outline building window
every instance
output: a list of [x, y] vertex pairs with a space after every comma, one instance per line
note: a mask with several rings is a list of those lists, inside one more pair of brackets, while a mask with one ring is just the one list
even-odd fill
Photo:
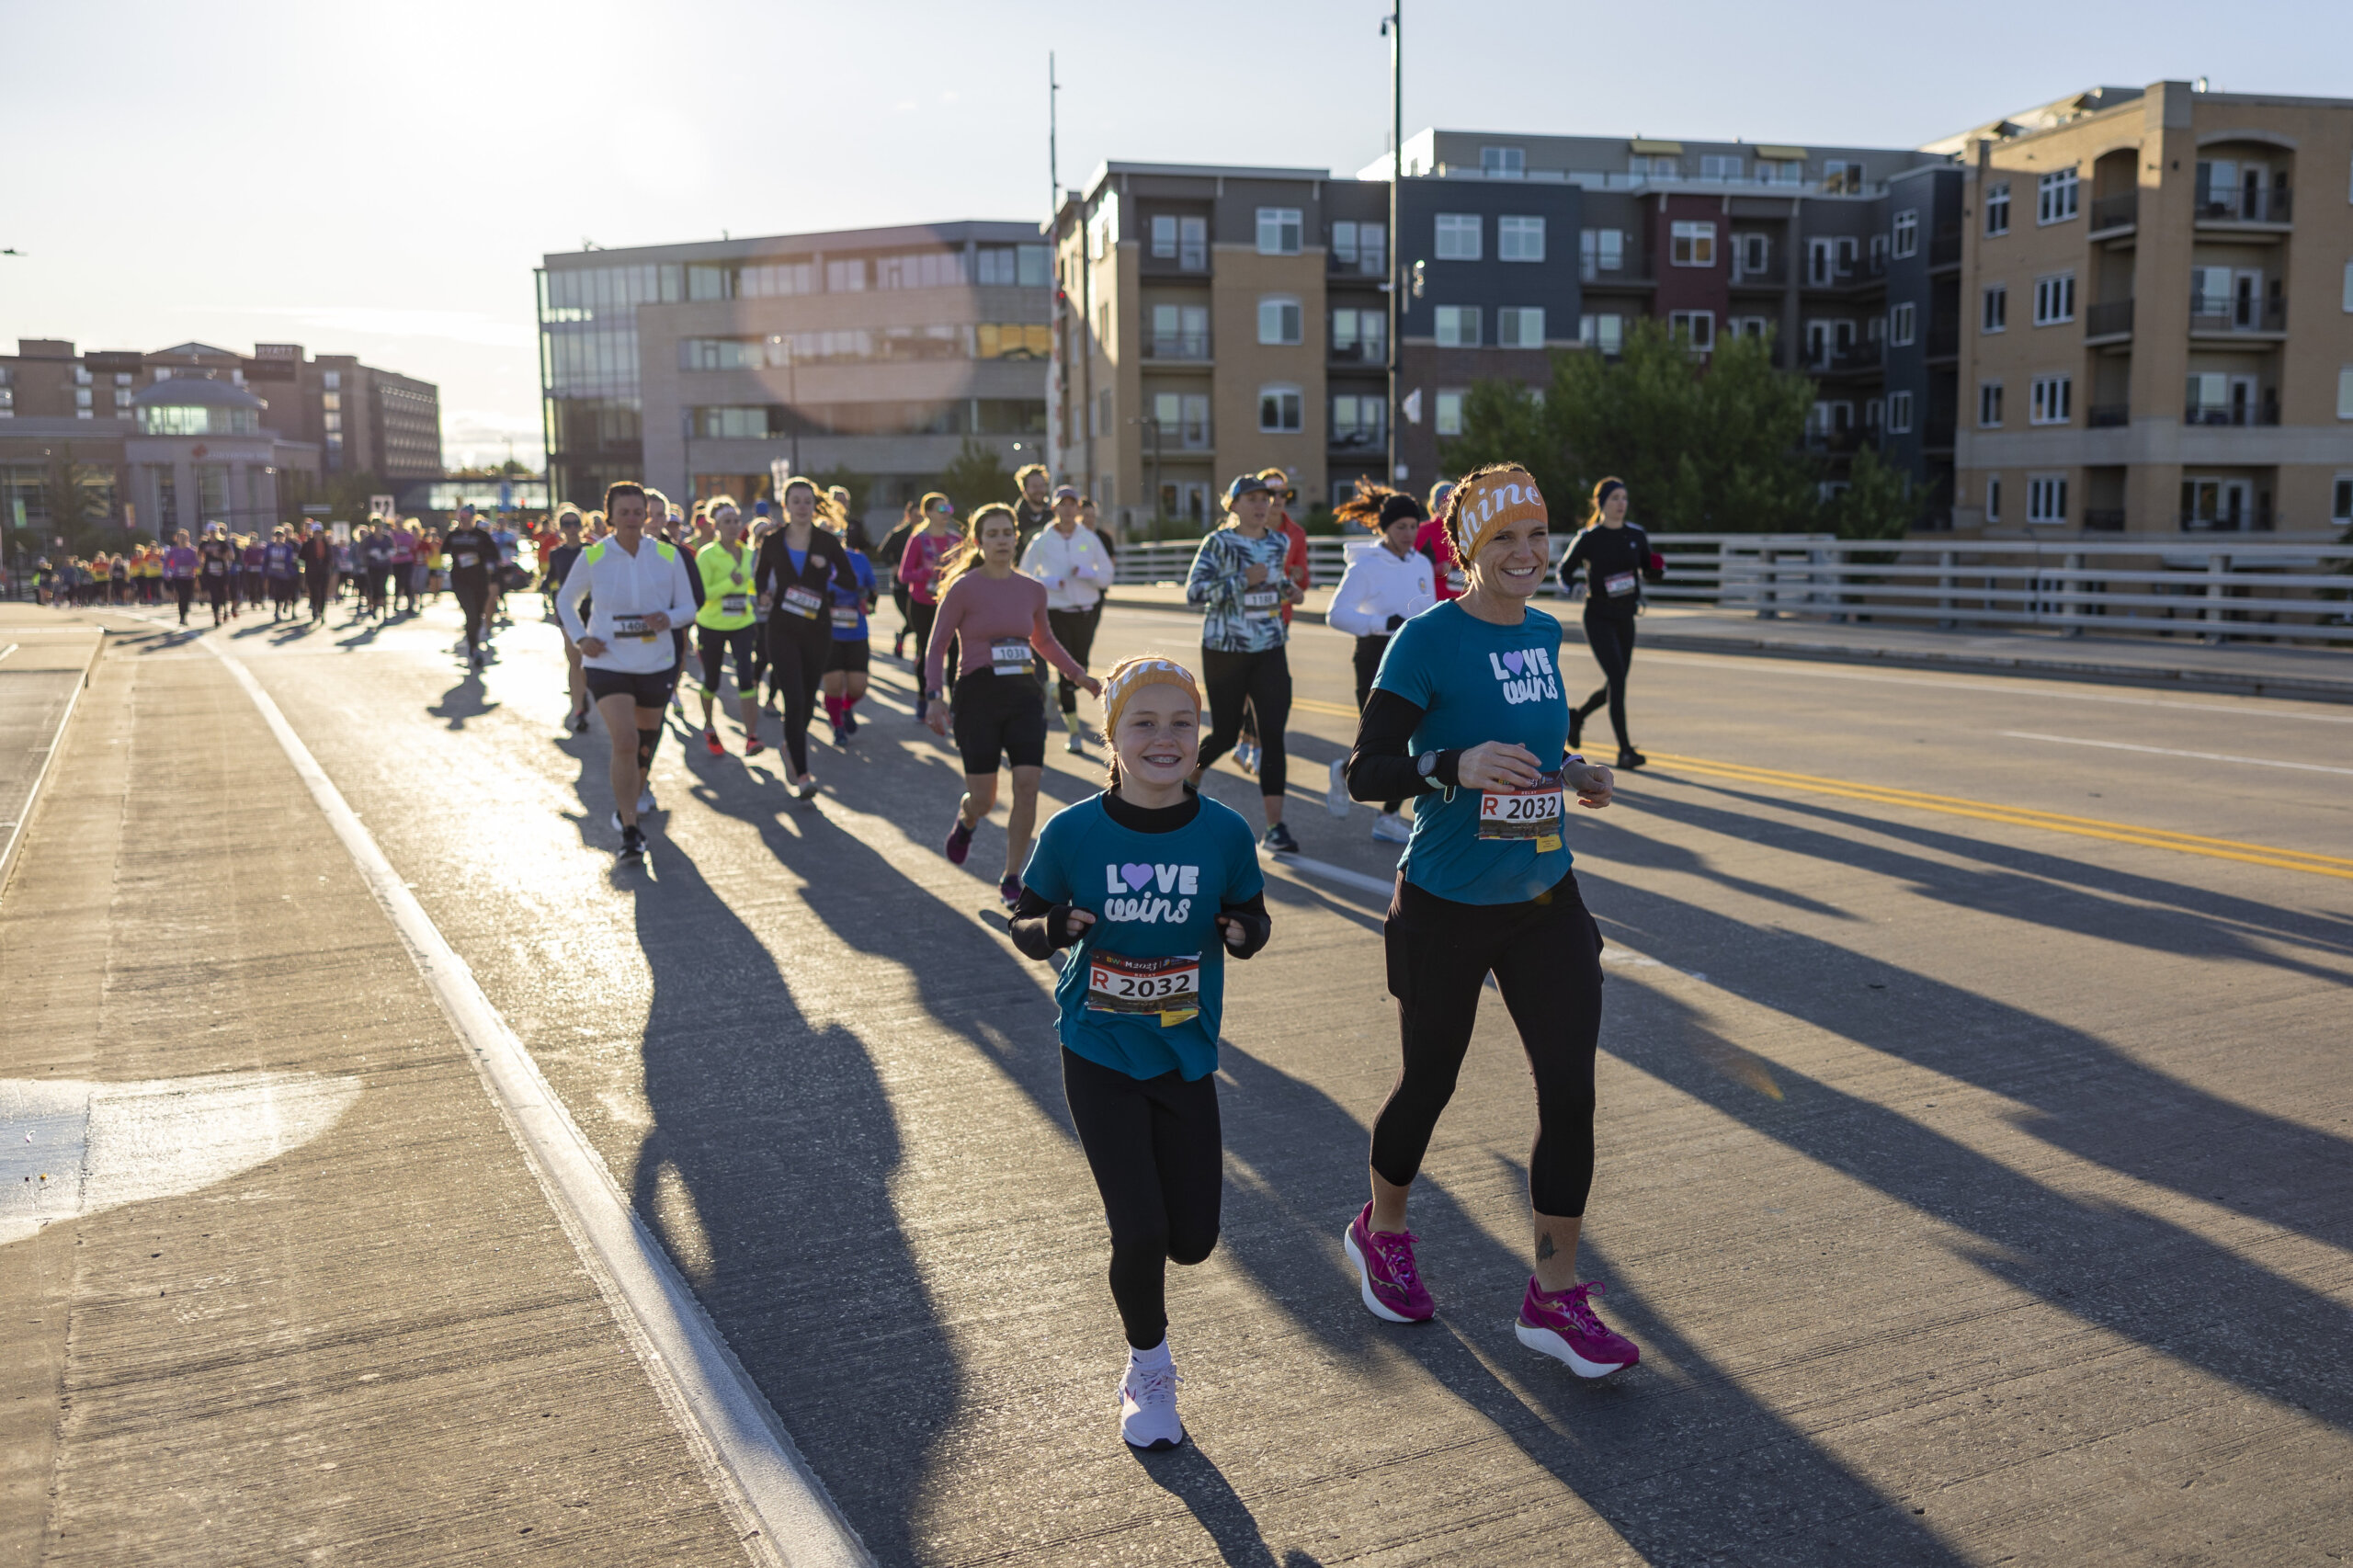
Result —
[[[322, 384], [325, 389], [332, 391], [339, 389], [341, 384], [341, 377], [339, 371], [327, 371], [323, 374]], [[158, 380], [162, 378], [160, 371]]]
[[1202, 270], [1207, 265], [1206, 220], [1202, 217], [1157, 214], [1151, 219], [1150, 229], [1151, 256], [1155, 259], [1174, 260], [1185, 270]]
[[826, 265], [826, 291], [840, 293], [867, 291], [868, 273], [866, 257], [830, 259]]
[[1302, 341], [1302, 307], [1297, 299], [1285, 296], [1262, 297], [1258, 309], [1258, 340], [1260, 344], [1271, 346], [1297, 346]]
[[1339, 221], [1332, 225], [1330, 249], [1333, 264], [1344, 270], [1353, 270], [1374, 276], [1381, 275], [1385, 267], [1385, 224]]
[[1331, 358], [1385, 364], [1386, 312], [1375, 309], [1336, 309], [1332, 312], [1330, 351]]
[[1673, 155], [1651, 154], [1634, 154], [1629, 158], [1629, 174], [1636, 179], [1676, 179], [1680, 177], [1680, 160]]
[[1579, 241], [1581, 274], [1588, 281], [1600, 272], [1618, 272], [1623, 267], [1625, 234], [1621, 230], [1580, 230]]
[[1999, 521], [2001, 496], [2001, 479], [1997, 473], [1988, 475], [1985, 485], [1985, 497], [1984, 509], [1986, 521], [1991, 523]]
[[1827, 286], [1833, 281], [1834, 265], [1834, 251], [1832, 242], [1824, 237], [1808, 240], [1807, 264], [1807, 285], [1814, 287]]
[[1441, 437], [1460, 437], [1464, 431], [1463, 413], [1466, 392], [1461, 390], [1441, 390], [1437, 392], [1435, 403], [1435, 432]]
[[2006, 329], [2006, 285], [1998, 283], [1986, 286], [1982, 293], [1981, 331], [1986, 334], [2001, 333]]
[[1259, 395], [1259, 429], [1267, 433], [1299, 433], [1303, 427], [1303, 394], [1297, 386], [1273, 385], [1261, 388]]
[[1436, 216], [1435, 244], [1437, 259], [1475, 261], [1482, 259], [1482, 232], [1480, 216], [1476, 214], [1440, 213]]
[[1482, 172], [1485, 177], [1498, 179], [1518, 179], [1525, 176], [1525, 150], [1518, 147], [1483, 147], [1481, 153]]
[[1475, 347], [1481, 346], [1481, 310], [1472, 306], [1439, 306], [1435, 309], [1435, 333], [1438, 347]]
[[1890, 344], [1895, 346], [1909, 346], [1915, 342], [1916, 324], [1916, 306], [1913, 301], [1904, 301], [1892, 306], [1889, 313], [1887, 334]]
[[1862, 193], [1864, 168], [1859, 162], [1846, 160], [1824, 160], [1823, 166], [1822, 188], [1825, 195], [1859, 195]]
[[2072, 322], [2075, 317], [2075, 276], [2070, 271], [2037, 278], [2035, 289], [2034, 324], [2040, 326]]
[[1768, 234], [1752, 232], [1733, 234], [1731, 239], [1735, 280], [1745, 278], [1763, 276], [1768, 269], [1770, 247]]
[[977, 283], [982, 286], [1000, 286], [1042, 288], [1051, 280], [1050, 248], [1040, 245], [990, 245], [976, 249]]
[[1587, 314], [1580, 315], [1578, 341], [1581, 347], [1597, 350], [1606, 356], [1615, 356], [1621, 352], [1623, 318], [1617, 313]]
[[1981, 427], [1999, 427], [2003, 423], [2004, 415], [2003, 397], [2003, 384], [1998, 381], [1986, 381], [1980, 384], [1978, 423]]
[[2072, 167], [2040, 176], [2038, 181], [2038, 224], [2048, 224], [2072, 219], [2077, 215], [2079, 185], [2077, 170]]
[[1988, 185], [1984, 199], [1984, 232], [1987, 236], [1999, 236], [2008, 233], [2010, 209], [2010, 187], [2007, 180]]
[[778, 297], [810, 294], [816, 291], [815, 267], [812, 261], [748, 264], [738, 270], [736, 293], [743, 298]]
[[1889, 249], [1889, 237], [1884, 234], [1873, 234], [1869, 241], [1872, 273], [1876, 275], [1884, 271], [1888, 258]]
[[2333, 492], [2332, 522], [2338, 525], [2353, 524], [2353, 477], [2339, 476], [2335, 480]]
[[1911, 392], [1896, 392], [1889, 394], [1886, 407], [1887, 427], [1892, 434], [1905, 434], [1912, 431], [1914, 395]]
[[1160, 214], [1153, 216], [1150, 224], [1150, 254], [1154, 258], [1174, 260], [1177, 253], [1177, 221], [1175, 215]]
[[1917, 254], [1918, 215], [1916, 210], [1905, 210], [1896, 214], [1893, 222], [1892, 234], [1893, 240], [1892, 254], [1897, 257], [1908, 257]]
[[1706, 267], [1715, 265], [1715, 224], [1711, 222], [1678, 222], [1671, 225], [1671, 261], [1674, 266]]
[[1335, 448], [1367, 449], [1381, 447], [1384, 443], [1383, 418], [1385, 396], [1378, 394], [1342, 394], [1332, 398], [1330, 445]]
[[1763, 316], [1747, 316], [1729, 319], [1726, 324], [1727, 334], [1732, 336], [1763, 339], [1770, 335], [1773, 324], [1770, 318]]
[[1151, 353], [1154, 358], [1197, 360], [1211, 357], [1208, 306], [1157, 303], [1153, 306], [1153, 335]]
[[2031, 524], [2063, 524], [2067, 519], [2068, 482], [2064, 475], [2030, 475], [2029, 482], [2029, 501], [2027, 520]]
[[1700, 179], [1710, 182], [1736, 182], [1742, 179], [1745, 166], [1743, 157], [1716, 154], [1702, 154], [1700, 161], [1701, 167]]
[[1794, 186], [1804, 184], [1804, 163], [1798, 159], [1769, 160], [1760, 159], [1756, 165], [1756, 178], [1759, 183]]
[[1508, 348], [1541, 348], [1544, 345], [1545, 311], [1540, 307], [1501, 307], [1498, 311], [1497, 346]]
[[1542, 263], [1545, 259], [1545, 219], [1540, 216], [1503, 216], [1498, 218], [1498, 259], [1505, 262]]
[[2064, 373], [2033, 377], [2030, 388], [2029, 423], [2035, 425], [2063, 425], [2070, 422], [2072, 410], [2072, 378]]
[[1713, 312], [1699, 311], [1677, 311], [1669, 313], [1670, 331], [1687, 335], [1691, 348], [1696, 351], [1704, 352], [1713, 349], [1714, 316]]
[[1259, 255], [1297, 255], [1301, 251], [1302, 228], [1301, 210], [1296, 209], [1259, 208], [1256, 211], [1256, 245]]

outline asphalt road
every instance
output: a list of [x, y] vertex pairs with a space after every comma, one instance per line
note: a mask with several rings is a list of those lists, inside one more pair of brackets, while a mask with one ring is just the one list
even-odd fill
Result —
[[[1362, 1195], [1367, 1129], [1396, 1065], [1378, 930], [1391, 854], [1321, 810], [1322, 772], [1353, 732], [1345, 638], [1301, 630], [1291, 820], [1311, 862], [1270, 880], [1273, 944], [1231, 977], [1222, 1084], [1228, 1150], [1225, 1238], [1211, 1261], [1171, 1279], [1172, 1332], [1192, 1447], [1141, 1459], [1119, 1443], [1102, 1217], [1062, 1105], [1047, 983], [985, 921], [1003, 840], [989, 827], [961, 870], [938, 852], [960, 787], [951, 753], [908, 716], [908, 676], [890, 664], [847, 750], [814, 745], [819, 801], [791, 801], [778, 762], [665, 741], [650, 867], [615, 870], [602, 735], [565, 736], [560, 646], [530, 600], [481, 680], [451, 660], [454, 615], [314, 631], [246, 622], [223, 639], [272, 696], [535, 1058], [879, 1561], [891, 1563], [2235, 1563], [2328, 1562], [2353, 1544], [2353, 710], [1664, 652], [1636, 655], [1636, 736], [1655, 760], [1605, 813], [1572, 813], [1581, 884], [1610, 945], [1596, 1184], [1584, 1267], [1645, 1355], [1641, 1369], [1591, 1386], [1516, 1344], [1532, 1101], [1506, 1019], [1491, 1005], [1417, 1189], [1415, 1222], [1440, 1317], [1400, 1329], [1363, 1312], [1337, 1239]], [[127, 682], [176, 681], [227, 711], [241, 698], [209, 653], [120, 621]], [[1140, 609], [1108, 617], [1094, 660], [1194, 645], [1189, 617]], [[565, 1418], [576, 1440], [660, 1417], [627, 1390]], [[227, 774], [186, 781], [261, 812], [301, 812], [280, 784]], [[663, 1560], [733, 1561], [723, 1532], [685, 1512]], [[1099, 779], [1099, 755], [1050, 757], [1052, 801], [1083, 800]], [[385, 940], [373, 906], [345, 900], [336, 941]], [[1248, 814], [1255, 784], [1223, 768], [1211, 788]], [[207, 888], [159, 878], [138, 897], [200, 900]]]

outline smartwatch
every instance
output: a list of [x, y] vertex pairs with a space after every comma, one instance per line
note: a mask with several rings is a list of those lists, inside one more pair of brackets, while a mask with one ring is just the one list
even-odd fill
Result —
[[1425, 779], [1433, 779], [1442, 754], [1436, 749], [1421, 754], [1416, 762], [1417, 770], [1420, 777]]

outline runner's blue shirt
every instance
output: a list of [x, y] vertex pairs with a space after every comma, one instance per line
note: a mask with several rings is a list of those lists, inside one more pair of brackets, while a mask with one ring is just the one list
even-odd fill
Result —
[[[1409, 744], [1413, 753], [1465, 749], [1491, 741], [1516, 742], [1535, 755], [1541, 767], [1557, 775], [1564, 758], [1569, 713], [1557, 667], [1562, 631], [1557, 619], [1530, 607], [1516, 627], [1482, 621], [1449, 599], [1408, 619], [1389, 642], [1373, 684], [1423, 709], [1424, 715]], [[1525, 903], [1559, 883], [1574, 860], [1562, 830], [1574, 799], [1563, 793], [1544, 833], [1541, 815], [1526, 824], [1540, 830], [1524, 835], [1483, 837], [1483, 791], [1462, 788], [1416, 800], [1411, 835], [1399, 865], [1408, 881], [1438, 897], [1469, 904]], [[1491, 805], [1487, 832], [1512, 831], [1505, 801]]]
[[[1105, 811], [1099, 796], [1064, 809], [1045, 824], [1022, 876], [1025, 886], [1052, 903], [1087, 911], [1097, 917], [1070, 953], [1056, 988], [1060, 1040], [1074, 1053], [1142, 1081], [1175, 1071], [1190, 1083], [1217, 1070], [1225, 947], [1215, 920], [1224, 904], [1245, 903], [1264, 890], [1254, 834], [1238, 812], [1203, 797], [1193, 822], [1166, 833], [1144, 833], [1119, 825]], [[1167, 1011], [1138, 1005], [1122, 989], [1137, 971], [1173, 992]], [[1123, 1002], [1137, 1010], [1109, 1011], [1089, 1002]], [[1199, 964], [1189, 978], [1181, 967], [1188, 959]]]
[[[832, 588], [835, 616], [832, 635], [835, 642], [856, 642], [868, 640], [870, 633], [864, 607], [878, 590], [873, 568], [865, 554], [854, 550], [846, 550], [858, 585], [855, 590], [844, 589], [836, 578]], [[839, 614], [844, 609], [855, 610], [856, 620], [846, 623]]]

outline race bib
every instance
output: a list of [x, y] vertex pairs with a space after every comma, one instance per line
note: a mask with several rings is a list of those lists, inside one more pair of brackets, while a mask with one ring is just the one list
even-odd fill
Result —
[[222, 574], [225, 570], [225, 563], [217, 560], [206, 562], [205, 570], [210, 574]]
[[1486, 790], [1480, 795], [1478, 838], [1482, 840], [1534, 840], [1538, 852], [1549, 852], [1562, 848], [1562, 818], [1565, 805], [1562, 775], [1557, 772], [1541, 773], [1535, 784], [1522, 790]]
[[1268, 619], [1273, 617], [1281, 600], [1280, 591], [1272, 585], [1245, 589], [1242, 597], [1242, 600], [1245, 616], [1252, 619]]
[[836, 630], [855, 631], [860, 623], [861, 613], [856, 606], [835, 606], [831, 613], [832, 624]]
[[1157, 1015], [1160, 1027], [1171, 1027], [1196, 1017], [1199, 1010], [1199, 954], [1136, 960], [1097, 949], [1088, 957], [1088, 1010], [1126, 1015]]
[[722, 614], [731, 617], [741, 616], [748, 611], [749, 595], [737, 593], [722, 596], [721, 606]]
[[455, 566], [460, 569], [471, 569], [477, 564], [477, 555], [473, 552], [461, 551], [453, 552], [451, 558]]
[[1615, 574], [1605, 577], [1603, 585], [1606, 593], [1611, 597], [1621, 597], [1634, 592], [1636, 585], [1636, 574], [1629, 572]]
[[1028, 673], [1031, 667], [1031, 646], [1026, 639], [999, 639], [991, 643], [991, 668], [998, 676], [1012, 676]]
[[804, 586], [795, 585], [784, 588], [780, 600], [780, 608], [804, 619], [814, 619], [823, 607], [819, 595], [814, 591]]
[[648, 618], [643, 615], [617, 615], [612, 618], [612, 630], [616, 637], [634, 638], [642, 641], [651, 641], [655, 634], [647, 628]]

